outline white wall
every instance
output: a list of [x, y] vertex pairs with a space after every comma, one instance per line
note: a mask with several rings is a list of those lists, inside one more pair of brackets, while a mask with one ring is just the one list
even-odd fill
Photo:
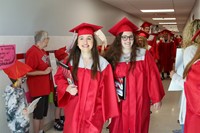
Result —
[[55, 36], [59, 36], [72, 35], [68, 31], [72, 28], [78, 24], [82, 22], [87, 22], [96, 24], [104, 26], [103, 31], [107, 31], [112, 25], [124, 16], [128, 17], [132, 20], [136, 22], [136, 25], [140, 23], [139, 19], [134, 18], [127, 14], [102, 2], [98, 0], [43, 0], [37, 1], [17, 0], [17, 2], [10, 0], [0, 0], [1, 4], [0, 5], [0, 17], [1, 15], [0, 24], [0, 35], [7, 36], [13, 35], [16, 36], [26, 36], [33, 35], [35, 31], [42, 29], [49, 31], [50, 35]]
[[[0, 45], [5, 44], [16, 44], [16, 53], [25, 53], [28, 48], [34, 43], [33, 38], [34, 32], [42, 29], [48, 31], [50, 36], [50, 41], [47, 50], [54, 50], [59, 48], [65, 45], [69, 46], [70, 45], [72, 33], [67, 32], [75, 26], [83, 22], [93, 23], [104, 27], [102, 29], [108, 38], [108, 42], [111, 43], [113, 37], [106, 31], [110, 28], [118, 21], [125, 16], [127, 17], [139, 27], [142, 21], [116, 8], [110, 6], [98, 0], [19, 0], [15, 1], [11, 0], [0, 0], [0, 17], [1, 15], [0, 24]], [[8, 129], [5, 115], [4, 102], [2, 96], [5, 86], [9, 84], [10, 82], [5, 74], [0, 69], [0, 106], [1, 110], [0, 115], [0, 128], [2, 133], [9, 133], [9, 129]], [[53, 105], [50, 105], [50, 108], [46, 122], [47, 123], [54, 119], [53, 114]]]
[[195, 3], [193, 8], [187, 21], [187, 23], [191, 22], [193, 18], [194, 15], [194, 19], [200, 19], [200, 0], [196, 0], [196, 3]]
[[196, 0], [196, 4], [195, 2], [192, 12], [191, 10], [190, 18], [188, 19], [192, 20], [192, 16], [194, 15], [194, 19], [200, 19], [200, 0]]

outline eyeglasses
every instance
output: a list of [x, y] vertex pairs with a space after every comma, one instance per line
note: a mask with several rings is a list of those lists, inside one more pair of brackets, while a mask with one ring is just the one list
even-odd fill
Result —
[[131, 35], [132, 36], [123, 35], [125, 36], [121, 36], [121, 38], [123, 41], [127, 41], [129, 38], [129, 40], [133, 40], [135, 38]]

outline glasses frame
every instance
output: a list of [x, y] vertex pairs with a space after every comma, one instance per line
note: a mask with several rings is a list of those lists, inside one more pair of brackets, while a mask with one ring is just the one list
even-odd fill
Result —
[[133, 35], [127, 36], [128, 35], [123, 35], [122, 37], [121, 35], [121, 39], [124, 41], [127, 41], [128, 39], [132, 41], [133, 39], [134, 41], [134, 36]]

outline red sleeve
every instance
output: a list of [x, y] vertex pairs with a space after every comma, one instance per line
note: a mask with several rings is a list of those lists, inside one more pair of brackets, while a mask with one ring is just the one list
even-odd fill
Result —
[[158, 60], [159, 60], [159, 48], [158, 50], [159, 46], [159, 42], [158, 45], [156, 41], [155, 43], [155, 52], [156, 54], [155, 59]]
[[110, 65], [110, 63], [105, 69], [104, 71], [103, 69], [102, 76], [103, 76], [100, 84], [100, 88], [99, 91], [95, 105], [95, 114], [91, 121], [92, 124], [96, 127], [101, 127], [102, 121], [105, 122], [107, 119], [115, 117], [119, 115], [118, 104], [117, 97], [114, 85], [114, 81], [113, 76], [112, 69]]
[[38, 54], [35, 53], [37, 52], [32, 52], [34, 51], [27, 53], [25, 60], [25, 63], [30, 66], [33, 70], [31, 71], [35, 71], [37, 67], [39, 64], [38, 65], [39, 61], [38, 58]]
[[115, 87], [114, 83], [114, 79], [112, 69], [110, 63], [103, 72], [104, 77], [101, 85], [102, 85], [103, 90], [102, 95], [102, 104], [104, 115], [104, 120], [107, 120], [108, 119], [119, 115], [118, 104], [117, 96]]
[[96, 132], [94, 133], [101, 131], [103, 127], [103, 123], [108, 119], [119, 115], [118, 107], [118, 103], [115, 89], [114, 85], [114, 81], [112, 71], [110, 64], [101, 72], [101, 79], [99, 85], [98, 92], [96, 98], [94, 112], [92, 117], [91, 120], [87, 120], [87, 124], [88, 122], [91, 127], [90, 128], [90, 132]]
[[154, 60], [153, 59], [153, 58], [147, 50], [146, 52], [145, 58], [145, 62], [147, 77], [148, 87], [150, 99], [152, 100], [152, 103], [156, 103], [161, 101], [165, 94], [164, 90], [160, 76], [159, 72]]
[[172, 43], [172, 48], [171, 53], [172, 51], [172, 56], [173, 64], [175, 62], [176, 52], [176, 46], [174, 42], [170, 42]]
[[71, 96], [67, 91], [66, 93], [66, 88], [68, 87], [68, 83], [63, 74], [62, 68], [60, 67], [59, 67], [55, 75], [54, 76], [56, 85], [57, 85], [58, 100], [58, 104], [60, 107], [64, 107], [68, 102]]
[[198, 78], [200, 74], [200, 61], [198, 62], [192, 66], [187, 76], [186, 81], [184, 85], [186, 98], [187, 102], [187, 106], [191, 111], [192, 112], [197, 115], [200, 115], [200, 78]]

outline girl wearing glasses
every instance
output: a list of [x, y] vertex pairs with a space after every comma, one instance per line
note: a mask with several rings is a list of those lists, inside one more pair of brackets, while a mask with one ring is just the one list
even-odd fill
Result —
[[161, 101], [165, 94], [159, 74], [157, 67], [154, 60], [150, 54], [146, 49], [142, 48], [137, 48], [136, 39], [135, 33], [138, 28], [126, 18], [124, 18], [120, 21], [108, 31], [115, 36], [115, 40], [106, 53], [105, 56], [112, 66], [114, 73], [115, 80], [121, 78], [126, 79], [123, 82], [124, 95], [122, 98], [120, 93], [118, 93], [119, 97], [119, 103], [118, 105], [120, 113], [119, 117], [112, 118], [111, 123], [109, 127], [111, 133], [148, 133], [150, 117], [150, 109], [151, 103], [158, 110], [161, 106]]

